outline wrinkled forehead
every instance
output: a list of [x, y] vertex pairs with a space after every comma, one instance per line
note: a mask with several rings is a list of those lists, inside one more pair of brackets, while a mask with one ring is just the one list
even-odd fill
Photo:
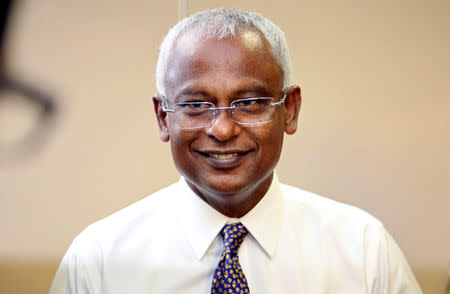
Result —
[[266, 59], [270, 59], [276, 61], [270, 45], [261, 33], [255, 30], [246, 29], [246, 30], [237, 32], [235, 36], [229, 36], [225, 38], [208, 35], [204, 35], [195, 30], [188, 31], [179, 36], [173, 46], [169, 60], [169, 66], [175, 52], [178, 58], [179, 57], [190, 59], [195, 58], [204, 58], [210, 55], [217, 55], [217, 52], [213, 51], [218, 48], [210, 45], [215, 43], [219, 43], [226, 47], [226, 50], [219, 52], [224, 55], [231, 55], [239, 51], [244, 51], [250, 55], [263, 55]]
[[[165, 78], [166, 88], [169, 91], [175, 87], [179, 86], [179, 79], [185, 80], [190, 78], [195, 79], [198, 74], [200, 76], [206, 72], [210, 73], [222, 70], [243, 74], [253, 73], [257, 76], [260, 71], [282, 72], [276, 60], [271, 47], [269, 43], [260, 32], [252, 29], [238, 31], [237, 35], [225, 38], [219, 38], [209, 35], [202, 35], [197, 30], [193, 30], [183, 33], [176, 41], [172, 50], [169, 60]], [[266, 78], [274, 78], [270, 75], [265, 75]]]

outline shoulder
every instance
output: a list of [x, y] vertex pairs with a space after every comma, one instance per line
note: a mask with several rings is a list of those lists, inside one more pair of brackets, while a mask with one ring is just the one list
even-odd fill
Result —
[[179, 182], [154, 193], [135, 203], [111, 215], [88, 226], [75, 238], [64, 256], [54, 280], [50, 293], [76, 293], [78, 287], [90, 293], [100, 293], [103, 276], [108, 264], [116, 264], [124, 258], [139, 260], [142, 249], [149, 250], [155, 240], [151, 237], [155, 235], [156, 241], [161, 234], [166, 234], [167, 225], [172, 228], [176, 227], [174, 214], [178, 213], [177, 197], [181, 197], [184, 191]]
[[178, 207], [176, 205], [177, 199], [180, 195], [180, 190], [179, 183], [175, 183], [156, 192], [94, 223], [85, 228], [75, 239], [76, 243], [90, 243], [94, 242], [98, 244], [97, 246], [103, 247], [107, 246], [115, 241], [129, 237], [135, 234], [139, 235], [143, 231], [151, 231], [158, 227], [161, 223], [168, 223], [173, 222]]
[[[315, 252], [326, 252], [326, 263], [339, 263], [340, 270], [337, 274], [352, 279], [357, 275], [361, 276], [371, 288], [387, 291], [387, 289], [399, 289], [392, 292], [400, 293], [402, 289], [411, 293], [422, 293], [411, 271], [407, 262], [398, 246], [386, 230], [381, 222], [373, 216], [359, 208], [330, 199], [287, 185], [281, 184], [281, 191], [283, 195], [287, 229], [294, 237], [289, 239], [289, 244], [296, 244], [296, 240], [301, 240], [297, 246], [308, 248], [308, 256], [312, 256]], [[315, 266], [315, 262], [321, 258], [320, 253], [310, 266]], [[302, 262], [308, 261], [306, 257]]]
[[369, 226], [376, 230], [382, 229], [383, 225], [379, 220], [367, 212], [357, 207], [336, 201], [286, 184], [281, 184], [281, 188], [286, 204], [285, 206], [288, 213], [301, 214], [304, 220], [325, 226], [329, 226], [334, 229], [343, 230], [366, 230], [368, 225]]
[[357, 266], [351, 268], [358, 271], [363, 267], [364, 261], [367, 255], [373, 256], [378, 259], [380, 250], [383, 246], [385, 237], [383, 224], [377, 219], [368, 213], [359, 208], [330, 199], [287, 185], [282, 185], [281, 187], [285, 205], [284, 204], [286, 222], [285, 223], [285, 229], [312, 248], [322, 248], [328, 253], [329, 258], [339, 260], [342, 258]]

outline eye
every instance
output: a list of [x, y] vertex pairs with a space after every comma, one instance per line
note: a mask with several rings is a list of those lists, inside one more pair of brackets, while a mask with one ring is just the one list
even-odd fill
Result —
[[202, 109], [207, 109], [212, 107], [211, 103], [207, 102], [199, 101], [193, 101], [191, 102], [180, 103], [176, 104], [176, 105], [181, 108]]
[[199, 101], [190, 101], [192, 102], [177, 103], [176, 106], [180, 113], [191, 116], [194, 116], [201, 115], [208, 112], [214, 106], [213, 104], [209, 102]]
[[242, 100], [236, 103], [236, 106], [239, 107], [251, 107], [255, 105], [256, 104], [261, 103], [257, 100], [259, 99], [250, 99], [248, 100]]
[[250, 98], [246, 99], [243, 99], [234, 101], [233, 104], [236, 108], [243, 110], [254, 110], [263, 109], [269, 104], [270, 98]]

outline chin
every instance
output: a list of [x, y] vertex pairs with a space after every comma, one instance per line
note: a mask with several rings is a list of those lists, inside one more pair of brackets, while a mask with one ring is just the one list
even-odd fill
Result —
[[191, 184], [191, 186], [197, 190], [202, 194], [231, 195], [238, 194], [245, 191], [251, 187], [253, 181], [244, 176], [240, 176], [228, 174], [214, 175], [209, 174], [204, 177], [200, 177], [194, 178], [186, 177]]
[[253, 171], [242, 174], [234, 174], [230, 173], [204, 177], [201, 183], [201, 187], [211, 193], [222, 194], [222, 195], [246, 193], [252, 191], [256, 191], [265, 186], [264, 182], [270, 178], [271, 183], [271, 171], [264, 174], [257, 173], [257, 171]]
[[236, 194], [243, 191], [247, 190], [251, 184], [247, 181], [243, 180], [234, 179], [231, 177], [225, 177], [221, 179], [217, 179], [213, 181], [206, 181], [202, 187], [205, 188], [211, 192], [213, 192], [219, 194], [227, 195], [228, 194]]

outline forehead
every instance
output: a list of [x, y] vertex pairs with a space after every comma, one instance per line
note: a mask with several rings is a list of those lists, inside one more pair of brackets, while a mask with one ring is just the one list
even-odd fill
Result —
[[281, 88], [282, 84], [282, 73], [268, 42], [259, 32], [252, 30], [247, 30], [240, 33], [237, 37], [218, 40], [204, 38], [194, 31], [183, 34], [176, 42], [170, 57], [165, 80], [168, 95], [173, 95], [187, 87], [213, 88], [218, 87], [224, 90], [234, 88], [256, 86], [254, 87]]

